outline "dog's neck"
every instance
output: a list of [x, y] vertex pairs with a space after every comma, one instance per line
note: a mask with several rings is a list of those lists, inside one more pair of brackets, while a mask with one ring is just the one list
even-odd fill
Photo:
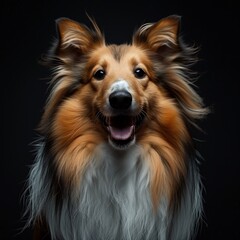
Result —
[[[95, 156], [84, 177], [81, 188], [78, 206], [79, 211], [76, 219], [78, 223], [84, 222], [84, 228], [79, 233], [83, 239], [90, 235], [95, 239], [97, 234], [100, 234], [99, 239], [158, 239], [159, 234], [165, 235], [164, 233], [166, 226], [163, 225], [167, 210], [166, 202], [162, 199], [161, 209], [157, 210], [159, 213], [155, 213], [153, 207], [149, 190], [149, 182], [150, 177], [148, 164], [143, 159], [141, 147], [135, 145], [126, 150], [116, 150], [107, 144], [101, 144], [97, 150]], [[92, 230], [97, 229], [96, 233]], [[156, 226], [159, 229], [156, 231]]]

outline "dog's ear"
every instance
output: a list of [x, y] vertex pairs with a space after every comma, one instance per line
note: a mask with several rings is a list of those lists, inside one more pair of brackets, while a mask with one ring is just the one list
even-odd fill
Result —
[[92, 50], [93, 48], [102, 44], [104, 44], [104, 38], [102, 34], [94, 21], [91, 20], [93, 24], [94, 28], [93, 30], [88, 28], [88, 27], [75, 21], [71, 20], [67, 18], [60, 18], [56, 20], [56, 21], [58, 36], [58, 41], [56, 50], [56, 54], [62, 56], [66, 56], [70, 54], [73, 58], [72, 54], [74, 55], [81, 54], [85, 54]]
[[160, 56], [164, 57], [167, 56], [172, 53], [177, 51], [179, 47], [178, 37], [179, 33], [180, 25], [180, 21], [181, 17], [176, 15], [172, 15], [165, 18], [164, 18], [157, 22], [152, 24], [152, 23], [142, 25], [136, 32], [133, 37], [133, 44], [138, 45], [149, 48], [156, 52], [158, 52]]

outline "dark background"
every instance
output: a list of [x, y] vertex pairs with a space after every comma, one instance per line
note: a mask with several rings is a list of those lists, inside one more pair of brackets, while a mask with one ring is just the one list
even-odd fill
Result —
[[130, 42], [133, 31], [143, 23], [157, 21], [161, 18], [173, 14], [182, 15], [182, 34], [184, 41], [200, 47], [199, 57], [201, 61], [194, 65], [200, 76], [197, 82], [197, 90], [203, 98], [206, 105], [211, 107], [212, 112], [200, 125], [207, 134], [201, 134], [196, 143], [203, 158], [201, 162], [200, 170], [205, 188], [204, 195], [205, 222], [202, 226], [198, 239], [240, 239], [240, 199], [239, 195], [240, 187], [239, 175], [240, 171], [239, 154], [240, 147], [239, 142], [239, 44], [240, 23], [237, 8], [232, 1], [219, 1], [214, 2], [193, 1], [189, 3], [181, 1], [155, 1], [149, 0], [142, 3], [137, 1], [129, 1], [125, 3], [121, 1], [80, 1], [12, 1], [1, 2], [0, 9], [1, 13], [0, 38], [2, 42], [0, 46], [2, 99], [3, 107], [1, 120], [3, 120], [1, 126], [3, 131], [1, 157], [1, 209], [0, 239], [31, 239], [31, 228], [21, 232], [24, 224], [22, 217], [24, 206], [21, 199], [28, 174], [29, 168], [33, 161], [33, 155], [31, 143], [37, 138], [35, 129], [40, 119], [47, 94], [47, 83], [50, 72], [38, 63], [42, 54], [48, 50], [56, 34], [55, 27], [55, 19], [62, 17], [67, 17], [84, 23], [90, 26], [86, 13], [95, 18], [100, 28], [104, 30], [107, 42], [112, 43], [121, 43]]

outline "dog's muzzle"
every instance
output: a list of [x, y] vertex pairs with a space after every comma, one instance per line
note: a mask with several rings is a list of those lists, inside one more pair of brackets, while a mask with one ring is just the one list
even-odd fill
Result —
[[137, 111], [133, 107], [133, 97], [129, 91], [125, 90], [118, 90], [111, 93], [108, 98], [108, 103], [109, 113], [106, 117], [104, 114], [98, 114], [99, 119], [100, 119], [106, 128], [108, 132], [109, 136], [109, 141], [111, 145], [118, 149], [125, 149], [131, 145], [135, 143], [135, 131], [143, 121], [145, 117], [145, 112], [141, 107], [141, 111]]
[[117, 116], [111, 117], [109, 118], [108, 123], [107, 129], [108, 129], [110, 141], [115, 147], [121, 147], [121, 148], [125, 147], [134, 141], [135, 125], [135, 121], [134, 117], [130, 116], [131, 115], [126, 114], [127, 112], [131, 113], [130, 106], [131, 108], [132, 100], [132, 96], [128, 91], [122, 90], [120, 91], [116, 91], [110, 94], [109, 97], [109, 102], [111, 109], [116, 115]]

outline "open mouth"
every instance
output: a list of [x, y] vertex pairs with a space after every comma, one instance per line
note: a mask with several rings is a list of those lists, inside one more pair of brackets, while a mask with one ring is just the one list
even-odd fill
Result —
[[108, 132], [109, 136], [109, 140], [112, 145], [114, 145], [114, 147], [122, 149], [127, 147], [134, 143], [135, 139], [135, 133], [136, 131], [142, 123], [145, 118], [145, 114], [143, 110], [141, 113], [136, 116], [122, 115], [107, 117], [102, 114], [98, 114], [99, 118], [106, 128]]

